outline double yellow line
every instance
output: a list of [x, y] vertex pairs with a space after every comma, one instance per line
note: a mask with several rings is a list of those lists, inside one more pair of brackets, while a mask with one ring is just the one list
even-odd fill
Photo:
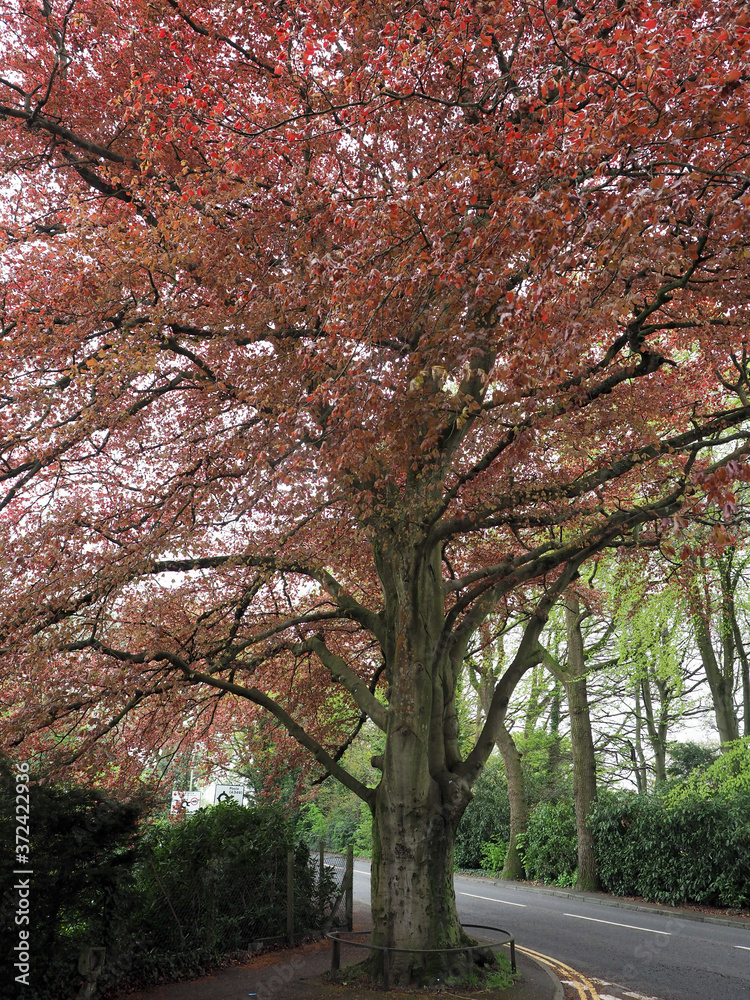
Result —
[[568, 983], [572, 984], [577, 991], [581, 1000], [600, 1000], [600, 996], [592, 983], [584, 976], [576, 970], [560, 961], [530, 949], [516, 945], [516, 950], [521, 952], [552, 968]]

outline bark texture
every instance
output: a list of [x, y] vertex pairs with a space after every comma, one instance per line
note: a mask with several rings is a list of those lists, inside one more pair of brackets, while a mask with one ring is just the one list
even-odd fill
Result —
[[374, 815], [372, 893], [373, 943], [389, 948], [399, 946], [390, 956], [390, 978], [393, 983], [429, 982], [466, 969], [466, 953], [451, 954], [446, 951], [468, 943], [456, 911], [453, 883], [454, 842], [458, 824], [471, 797], [471, 789], [501, 733], [508, 701], [519, 679], [541, 656], [538, 638], [554, 600], [577, 569], [569, 566], [542, 599], [526, 627], [519, 649], [496, 682], [487, 707], [486, 721], [469, 755], [461, 759], [455, 696], [473, 627], [445, 632], [445, 595], [439, 543], [431, 546], [416, 532], [413, 538], [403, 527], [377, 549], [378, 570], [385, 598], [381, 646], [384, 655], [388, 685], [385, 752], [379, 762], [383, 774], [370, 803]]
[[527, 830], [529, 813], [526, 797], [525, 785], [521, 762], [522, 758], [509, 732], [503, 723], [499, 730], [498, 746], [502, 756], [506, 772], [510, 809], [510, 832], [508, 849], [501, 874], [501, 878], [520, 880], [525, 879], [525, 868], [518, 849], [518, 836]]
[[667, 749], [669, 697], [668, 682], [655, 677], [654, 683], [659, 696], [658, 709], [654, 705], [651, 687], [651, 678], [647, 675], [641, 679], [641, 691], [643, 699], [643, 706], [649, 738], [654, 755], [654, 776], [657, 784], [666, 780], [666, 755]]
[[568, 597], [566, 601], [566, 622], [568, 642], [568, 661], [569, 679], [565, 679], [565, 689], [569, 707], [574, 777], [574, 797], [577, 833], [578, 861], [577, 888], [583, 890], [595, 890], [599, 888], [593, 837], [588, 822], [589, 813], [597, 797], [596, 766], [588, 702], [583, 641], [578, 598]]
[[723, 645], [723, 664], [718, 658], [713, 646], [709, 629], [702, 615], [698, 612], [693, 613], [693, 626], [696, 642], [711, 693], [717, 727], [722, 744], [737, 740], [739, 736], [739, 725], [734, 705], [733, 696], [734, 679], [732, 668], [732, 660], [728, 658], [728, 652], [725, 641]]
[[395, 541], [379, 553], [379, 569], [386, 596], [385, 623], [387, 677], [389, 684], [389, 708], [382, 776], [374, 800], [372, 895], [373, 944], [402, 949], [390, 955], [391, 982], [427, 981], [447, 973], [455, 961], [443, 954], [421, 955], [422, 949], [451, 949], [467, 943], [456, 910], [453, 886], [453, 854], [456, 828], [471, 795], [471, 782], [455, 770], [460, 762], [455, 699], [456, 681], [463, 651], [446, 649], [441, 640], [444, 619], [443, 588], [439, 547], [429, 550]]
[[[405, 949], [390, 954], [390, 979], [394, 984], [425, 983], [466, 968], [466, 954], [422, 953], [421, 949], [451, 949], [469, 943], [457, 915], [453, 882], [453, 850], [458, 802], [445, 802], [436, 783], [430, 783], [431, 794], [422, 796], [413, 777], [416, 773], [413, 759], [402, 759], [396, 779], [382, 783], [378, 791], [373, 828], [372, 901], [373, 943], [382, 947]], [[404, 788], [408, 797], [403, 800], [398, 795]]]
[[647, 770], [642, 738], [643, 722], [643, 716], [641, 706], [641, 687], [640, 682], [636, 681], [634, 690], [635, 710], [635, 723], [634, 744], [630, 746], [632, 766], [635, 774], [637, 791], [644, 794], [648, 788], [647, 775]]

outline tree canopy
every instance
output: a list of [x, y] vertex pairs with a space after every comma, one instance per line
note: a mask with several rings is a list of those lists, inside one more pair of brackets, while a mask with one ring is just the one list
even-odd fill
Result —
[[[95, 759], [97, 745], [137, 765], [186, 718], [228, 729], [246, 702], [267, 710], [324, 766], [368, 802], [375, 814], [374, 925], [412, 948], [457, 931], [438, 906], [408, 913], [392, 852], [396, 834], [409, 844], [409, 869], [450, 849], [451, 837], [496, 734], [512, 686], [528, 664], [547, 611], [587, 558], [636, 534], [641, 539], [716, 502], [729, 511], [748, 446], [748, 57], [750, 14], [739, 0], [500, 2], [341, 3], [336, 0], [239, 5], [191, 0], [4, 2], [0, 98], [1, 410], [2, 740]], [[458, 751], [454, 693], [467, 645], [490, 613], [505, 606], [528, 613], [527, 635], [515, 661], [498, 682], [484, 728], [467, 757]], [[368, 789], [335, 760], [340, 729], [362, 714], [387, 733], [381, 782]], [[442, 827], [445, 845], [418, 846], [414, 831]]]

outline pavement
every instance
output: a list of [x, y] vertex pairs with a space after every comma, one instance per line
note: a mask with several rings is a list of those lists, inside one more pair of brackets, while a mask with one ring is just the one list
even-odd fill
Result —
[[[162, 984], [146, 990], [122, 995], [121, 1000], [173, 1000], [384, 1000], [385, 992], [346, 985], [344, 975], [335, 983], [324, 978], [331, 966], [331, 942], [324, 939], [307, 943], [295, 948], [264, 953], [243, 964], [229, 966], [194, 980]], [[558, 978], [549, 968], [530, 956], [517, 951], [516, 957], [519, 981], [510, 988], [483, 994], [487, 998], [498, 996], [505, 1000], [563, 1000], [563, 989]], [[363, 949], [341, 944], [341, 969], [362, 961], [365, 956]], [[354, 929], [369, 930], [369, 907], [355, 902]], [[425, 998], [465, 996], [464, 992], [423, 990], [418, 993]]]

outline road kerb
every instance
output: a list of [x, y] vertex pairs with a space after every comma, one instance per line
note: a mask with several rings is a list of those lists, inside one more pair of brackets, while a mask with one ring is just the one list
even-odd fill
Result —
[[571, 984], [577, 991], [579, 1000], [600, 1000], [599, 994], [591, 981], [581, 973], [564, 963], [551, 957], [530, 949], [516, 945], [516, 949], [528, 957], [536, 961], [549, 971], [550, 975], [556, 980], [557, 984], [555, 995], [555, 1000], [562, 1000], [564, 993], [560, 977], [563, 976], [566, 982]]

